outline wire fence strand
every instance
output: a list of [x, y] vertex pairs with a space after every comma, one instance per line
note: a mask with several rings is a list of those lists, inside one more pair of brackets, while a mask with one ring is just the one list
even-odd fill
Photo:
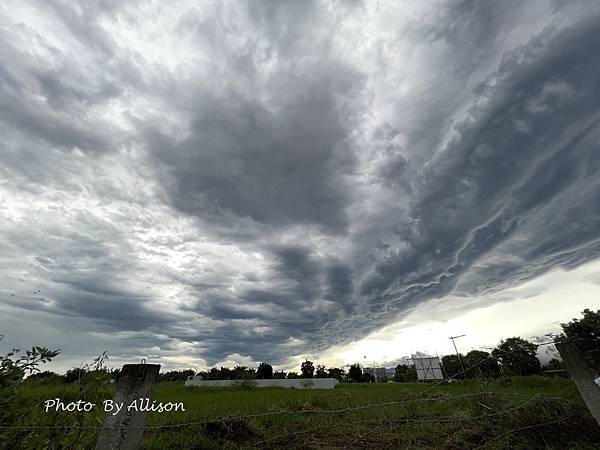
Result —
[[[201, 425], [209, 423], [247, 419], [279, 415], [310, 414], [337, 414], [377, 407], [383, 407], [393, 405], [400, 405], [426, 401], [431, 401], [440, 400], [440, 398], [422, 398], [434, 389], [461, 375], [465, 374], [470, 370], [484, 363], [486, 359], [481, 360], [447, 378], [438, 382], [434, 383], [428, 388], [417, 394], [420, 398], [414, 399], [384, 402], [330, 410], [302, 410], [288, 411], [266, 412], [248, 415], [230, 416], [223, 417], [211, 420], [196, 420], [175, 424], [151, 426], [132, 426], [108, 427], [87, 425], [43, 426], [4, 426], [0, 425], [0, 430], [19, 429], [25, 430], [60, 429], [87, 429], [92, 430], [99, 429], [114, 430], [137, 429], [143, 428], [150, 429], [174, 428]], [[484, 392], [476, 392], [478, 393], [464, 394], [454, 397], [454, 399], [476, 396], [480, 395]], [[503, 393], [492, 391], [488, 391], [488, 393], [500, 395], [514, 395], [514, 393]], [[442, 397], [441, 400], [448, 399], [453, 399], [452, 397]]]
[[4, 426], [0, 425], [0, 429], [20, 429], [24, 430], [47, 429], [103, 429], [114, 430], [137, 429], [143, 428], [149, 430], [154, 429], [175, 428], [202, 425], [210, 423], [234, 421], [273, 416], [313, 414], [340, 414], [373, 408], [397, 405], [405, 405], [419, 403], [439, 401], [451, 401], [484, 395], [496, 395], [520, 397], [527, 397], [530, 401], [533, 397], [556, 400], [563, 397], [550, 397], [544, 396], [540, 393], [530, 397], [516, 393], [508, 392], [500, 392], [488, 390], [454, 396], [444, 396], [393, 401], [374, 403], [352, 407], [325, 410], [321, 409], [305, 409], [285, 411], [275, 411], [244, 415], [230, 416], [225, 416], [214, 419], [195, 420], [174, 424], [161, 425], [127, 426], [115, 427], [91, 426], [75, 426], [71, 425], [57, 426]]
[[[471, 421], [503, 415], [520, 410], [536, 399], [544, 398], [541, 394], [537, 394], [516, 406], [493, 413], [480, 415], [472, 417], [466, 417], [448, 416], [429, 419], [404, 418], [398, 419], [384, 419], [383, 423], [389, 424], [412, 423], [421, 423], [419, 424], [432, 423], [457, 422], [462, 421]], [[304, 434], [337, 427], [350, 426], [354, 426], [358, 424], [382, 423], [382, 419], [366, 419], [357, 421], [318, 426], [309, 429], [281, 434], [273, 437], [256, 442], [244, 448], [253, 448], [260, 445], [288, 437]]]

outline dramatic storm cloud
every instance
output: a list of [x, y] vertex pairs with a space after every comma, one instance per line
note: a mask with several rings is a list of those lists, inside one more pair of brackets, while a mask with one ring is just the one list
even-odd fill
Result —
[[74, 360], [104, 347], [120, 359], [148, 357], [173, 365], [268, 361], [285, 366], [300, 355], [319, 354], [400, 322], [425, 301], [462, 305], [463, 312], [518, 296], [514, 288], [558, 269], [571, 270], [600, 257], [600, 5], [593, 1], [308, 2], [304, 1], [197, 2], [32, 0], [3, 2], [0, 8], [0, 198], [2, 205], [0, 228], [0, 330], [13, 344], [35, 337]]

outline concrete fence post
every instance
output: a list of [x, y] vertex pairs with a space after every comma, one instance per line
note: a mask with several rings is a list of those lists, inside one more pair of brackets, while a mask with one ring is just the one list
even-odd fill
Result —
[[148, 364], [127, 364], [122, 367], [117, 384], [117, 389], [113, 399], [114, 405], [122, 405], [121, 409], [116, 415], [109, 412], [105, 420], [95, 450], [129, 450], [138, 448], [143, 434], [143, 429], [147, 412], [136, 408], [127, 409], [129, 405], [134, 401], [141, 403], [140, 399], [149, 399], [151, 404], [154, 385], [160, 369], [160, 365]]
[[580, 394], [594, 418], [600, 425], [600, 341], [585, 340], [583, 341], [567, 341], [555, 344], [566, 365], [568, 371], [575, 382]]

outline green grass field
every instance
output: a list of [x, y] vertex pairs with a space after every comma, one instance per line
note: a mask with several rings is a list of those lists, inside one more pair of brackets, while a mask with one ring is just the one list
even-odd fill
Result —
[[[156, 386], [154, 398], [157, 402], [184, 402], [185, 412], [148, 414], [142, 445], [143, 449], [262, 448], [480, 448], [600, 448], [600, 430], [582, 402], [571, 380], [537, 377], [515, 377], [494, 381], [470, 380], [449, 385], [411, 384], [340, 384], [333, 390], [289, 390], [274, 388], [185, 388], [182, 383], [162, 383]], [[93, 430], [78, 431], [72, 430], [42, 430], [26, 443], [31, 448], [52, 448], [53, 443], [66, 446], [75, 441], [78, 448], [92, 448], [98, 433]], [[77, 385], [49, 386], [32, 385], [23, 391], [24, 403], [41, 410], [41, 405], [45, 399], [58, 396], [66, 400], [81, 398]], [[43, 414], [38, 412], [26, 420], [40, 424], [62, 423], [70, 416], [73, 423], [74, 413]], [[83, 425], [100, 425], [103, 414], [84, 413], [80, 420]], [[99, 398], [111, 398], [112, 385], [102, 391], [93, 393]], [[405, 402], [376, 406], [369, 405], [389, 402]], [[257, 417], [238, 417], [265, 414]]]

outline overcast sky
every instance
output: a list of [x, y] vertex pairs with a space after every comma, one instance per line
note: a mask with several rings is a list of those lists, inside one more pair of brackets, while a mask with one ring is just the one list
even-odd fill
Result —
[[342, 364], [361, 358], [387, 362], [416, 350], [447, 353], [449, 333], [469, 334], [468, 347], [494, 345], [500, 337], [541, 333], [576, 315], [585, 307], [600, 309], [600, 4], [596, 1], [241, 1], [5, 0], [0, 3], [0, 325], [2, 350], [36, 344], [63, 349], [56, 367], [68, 368], [107, 349], [114, 363], [144, 358], [168, 367], [267, 362], [291, 368], [304, 356]]

